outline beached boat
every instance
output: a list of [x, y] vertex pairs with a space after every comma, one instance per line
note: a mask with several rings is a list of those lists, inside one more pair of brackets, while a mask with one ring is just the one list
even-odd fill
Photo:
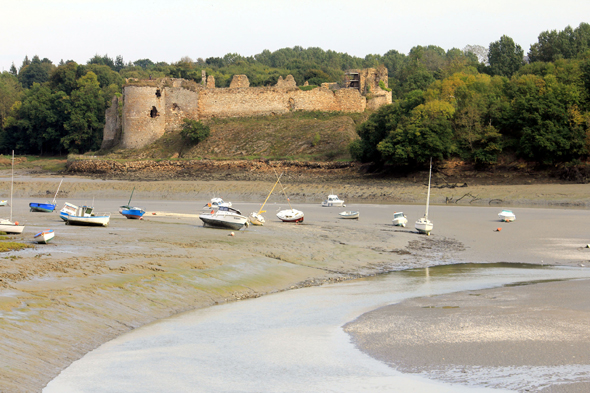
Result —
[[304, 218], [304, 214], [301, 210], [293, 209], [290, 203], [290, 199], [287, 195], [284, 187], [279, 179], [278, 181], [281, 186], [284, 195], [289, 205], [289, 209], [279, 210], [276, 215], [281, 221], [285, 222], [289, 222], [298, 223], [303, 222]]
[[426, 206], [425, 215], [421, 218], [415, 223], [415, 229], [420, 233], [424, 234], [429, 235], [433, 229], [433, 223], [428, 218], [429, 201], [430, 195], [431, 176], [432, 164], [432, 159], [431, 157], [430, 162], [429, 179]]
[[130, 198], [128, 202], [128, 205], [120, 206], [119, 212], [124, 216], [129, 219], [141, 219], [145, 213], [145, 210], [139, 207], [135, 207], [130, 205], [131, 200], [134, 192], [135, 187], [134, 187], [131, 194]]
[[506, 222], [510, 222], [515, 221], [516, 218], [514, 213], [510, 210], [502, 210], [498, 215], [501, 221]]
[[110, 213], [101, 213], [95, 214], [92, 207], [86, 206], [82, 206], [77, 208], [75, 213], [68, 215], [65, 224], [68, 225], [93, 226], [99, 226], [108, 227], [110, 220]]
[[205, 208], [211, 208], [216, 209], [220, 207], [232, 207], [232, 203], [223, 201], [223, 200], [224, 199], [215, 197], [216, 198], [212, 198], [210, 202], [205, 205]]
[[54, 238], [55, 234], [54, 230], [44, 230], [34, 235], [34, 240], [38, 243], [42, 244], [46, 244]]
[[60, 211], [60, 218], [65, 221], [67, 221], [67, 217], [70, 215], [75, 214], [77, 209], [78, 209], [78, 206], [67, 202], [65, 202], [64, 206]]
[[18, 221], [13, 222], [12, 217], [12, 210], [13, 202], [12, 204], [13, 194], [14, 172], [13, 166], [14, 168], [14, 151], [12, 151], [11, 170], [11, 181], [10, 204], [10, 215], [9, 219], [0, 219], [0, 231], [9, 234], [21, 234], [26, 226], [20, 225]]
[[327, 200], [324, 200], [321, 204], [322, 207], [345, 207], [345, 201], [340, 199], [337, 195], [328, 195], [328, 196]]
[[361, 214], [357, 211], [346, 211], [339, 213], [340, 218], [345, 219], [358, 219], [360, 215]]
[[279, 182], [280, 181], [280, 177], [282, 177], [282, 173], [281, 173], [265, 200], [258, 212], [252, 212], [249, 216], [248, 218], [251, 224], [260, 226], [264, 225], [265, 221], [264, 216], [263, 218], [262, 213], [267, 212], [263, 210], [263, 209], [270, 196]]
[[284, 222], [291, 222], [298, 223], [303, 222], [304, 218], [304, 213], [301, 211], [296, 209], [290, 208], [292, 209], [287, 209], [279, 211], [276, 215], [278, 218]]
[[50, 213], [54, 211], [56, 207], [56, 198], [63, 180], [64, 179], [62, 179], [59, 184], [56, 192], [52, 202], [40, 203], [32, 202], [34, 203], [29, 203], [31, 213], [32, 212], [46, 212]]
[[403, 212], [394, 212], [392, 221], [394, 226], [397, 226], [406, 227], [408, 221], [407, 218]]
[[242, 228], [243, 226], [248, 225], [248, 217], [243, 216], [239, 210], [224, 206], [220, 206], [217, 210], [211, 210], [211, 212], [199, 214], [199, 217], [205, 226], [238, 230]]
[[7, 200], [4, 200], [0, 201], [0, 207], [8, 205], [7, 204]]

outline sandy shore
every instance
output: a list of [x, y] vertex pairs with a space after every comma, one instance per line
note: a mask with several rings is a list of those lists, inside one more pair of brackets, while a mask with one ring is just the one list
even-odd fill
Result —
[[[57, 230], [54, 243], [4, 255], [0, 260], [0, 371], [0, 391], [21, 392], [38, 391], [62, 369], [95, 347], [131, 329], [182, 311], [304, 286], [338, 281], [400, 269], [458, 262], [493, 262], [497, 261], [579, 265], [590, 259], [590, 253], [583, 247], [590, 241], [581, 230], [590, 218], [588, 210], [526, 208], [515, 210], [518, 221], [502, 225], [497, 220], [498, 206], [469, 207], [469, 202], [431, 207], [431, 216], [436, 226], [432, 237], [419, 236], [410, 228], [391, 227], [391, 216], [394, 210], [404, 210], [411, 223], [423, 214], [424, 187], [379, 184], [363, 186], [341, 184], [336, 192], [349, 200], [347, 208], [361, 211], [360, 221], [337, 219], [338, 208], [321, 208], [318, 203], [332, 190], [330, 185], [309, 183], [287, 188], [294, 207], [306, 211], [304, 225], [283, 224], [273, 215], [278, 208], [287, 206], [285, 199], [278, 194], [272, 196], [266, 209], [267, 225], [237, 232], [232, 238], [228, 231], [203, 228], [196, 215], [213, 194], [231, 201], [246, 214], [257, 209], [273, 183], [261, 182], [136, 182], [93, 180], [69, 176], [62, 186], [61, 200], [81, 204], [94, 202], [97, 212], [108, 211], [113, 214], [109, 228], [66, 227], [56, 214], [30, 213], [27, 202], [50, 200], [60, 178], [34, 178], [23, 176], [16, 179], [13, 218], [28, 225], [25, 234], [10, 238], [32, 243], [32, 234], [47, 227]], [[532, 186], [488, 186], [468, 191], [479, 198], [475, 202], [485, 205], [484, 200], [501, 199], [505, 205], [560, 206], [586, 206], [588, 185]], [[126, 220], [116, 212], [119, 205], [125, 204], [134, 185], [133, 202], [149, 211], [143, 221]], [[443, 204], [450, 195], [464, 195], [465, 189], [433, 191], [433, 201]], [[2, 189], [9, 190], [5, 177]]]

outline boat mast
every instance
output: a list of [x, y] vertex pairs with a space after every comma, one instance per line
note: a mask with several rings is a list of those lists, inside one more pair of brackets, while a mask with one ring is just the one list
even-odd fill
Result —
[[281, 173], [281, 174], [278, 178], [270, 192], [262, 205], [258, 213], [259, 214], [261, 214], [266, 203], [270, 196], [274, 190], [276, 186], [279, 182], [280, 181], [280, 177], [282, 177], [283, 173]]
[[134, 192], [135, 187], [134, 187], [131, 194], [128, 204], [129, 208], [130, 207], [130, 203]]
[[[286, 198], [290, 208], [293, 212], [293, 209], [290, 203], [290, 200], [286, 193], [285, 189], [281, 182], [280, 183], [280, 178], [277, 173], [276, 170], [275, 171], [273, 166], [273, 169], [275, 174], [278, 178], [278, 182], [281, 186], [283, 192]], [[282, 174], [281, 175], [282, 177]]]
[[12, 151], [11, 170], [11, 190], [10, 209], [10, 220], [12, 223], [12, 216], [13, 196], [13, 190], [14, 170], [14, 150]]
[[58, 194], [60, 187], [64, 179], [62, 177], [62, 180], [61, 180], [54, 197], [52, 203], [55, 204], [56, 202], [56, 198]]
[[431, 179], [432, 161], [432, 156], [430, 159], [429, 182], [428, 180], [427, 202], [426, 203], [425, 217], [427, 220], [428, 216], [429, 205], [430, 191]]

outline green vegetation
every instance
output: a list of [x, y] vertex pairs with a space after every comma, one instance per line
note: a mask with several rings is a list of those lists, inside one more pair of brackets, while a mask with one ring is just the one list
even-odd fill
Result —
[[2, 252], [17, 251], [27, 248], [33, 248], [34, 246], [30, 244], [21, 243], [12, 241], [8, 242], [4, 241], [0, 242], [0, 253]]
[[[69, 61], [54, 65], [47, 59], [25, 57], [22, 64], [0, 74], [0, 153], [8, 153], [14, 149], [18, 154], [51, 155], [97, 151], [101, 143], [106, 109], [125, 83], [147, 83], [163, 77], [184, 78], [199, 84], [203, 71], [215, 78], [217, 87], [228, 87], [233, 75], [246, 74], [252, 86], [273, 86], [279, 79], [292, 75], [301, 90], [310, 90], [326, 82], [345, 84], [345, 70], [385, 66], [389, 74], [388, 88], [381, 82], [380, 88], [391, 90], [394, 102], [390, 107], [382, 108], [367, 119], [367, 114], [293, 113], [294, 127], [283, 122], [289, 117], [279, 116], [257, 120], [209, 121], [212, 136], [187, 150], [187, 157], [315, 157], [319, 159], [350, 159], [347, 149], [342, 150], [341, 143], [346, 140], [353, 158], [367, 162], [411, 166], [424, 162], [431, 156], [441, 159], [455, 157], [481, 164], [493, 163], [503, 154], [509, 154], [525, 160], [548, 164], [586, 161], [590, 147], [590, 25], [582, 22], [578, 27], [542, 32], [527, 53], [528, 63], [524, 59], [525, 50], [505, 34], [487, 47], [474, 45], [446, 50], [436, 46], [416, 46], [405, 55], [393, 49], [383, 54], [370, 54], [362, 58], [319, 48], [286, 47], [273, 52], [266, 50], [249, 58], [231, 52], [222, 57], [191, 59], [187, 57], [171, 64], [144, 59], [126, 63], [122, 58], [96, 55], [84, 65]], [[182, 143], [183, 135], [168, 135], [151, 147], [149, 158], [169, 158]], [[350, 125], [357, 125], [358, 136], [346, 134], [342, 139], [333, 128], [336, 124], [347, 133]], [[249, 141], [245, 142], [232, 132], [238, 129], [247, 133]], [[222, 147], [215, 134], [229, 133], [223, 142], [233, 146]], [[268, 147], [262, 137], [277, 142]], [[123, 158], [134, 151], [118, 155]]]

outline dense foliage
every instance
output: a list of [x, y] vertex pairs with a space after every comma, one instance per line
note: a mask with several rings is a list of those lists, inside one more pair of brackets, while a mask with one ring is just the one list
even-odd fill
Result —
[[202, 71], [215, 77], [216, 87], [227, 87], [235, 74], [247, 74], [251, 86], [274, 85], [280, 77], [293, 76], [300, 87], [306, 82], [312, 87], [327, 82], [344, 83], [346, 70], [384, 65], [389, 73], [388, 83], [395, 103], [379, 110], [357, 129], [360, 138], [350, 145], [350, 150], [354, 158], [367, 162], [413, 165], [424, 162], [431, 156], [441, 159], [454, 155], [481, 164], [494, 163], [502, 152], [510, 152], [528, 160], [546, 163], [568, 162], [586, 158], [590, 139], [587, 135], [590, 121], [590, 25], [583, 23], [577, 28], [542, 32], [525, 57], [524, 50], [507, 35], [487, 46], [470, 45], [462, 49], [445, 50], [436, 46], [415, 46], [407, 55], [391, 50], [382, 55], [371, 54], [361, 58], [318, 48], [287, 47], [273, 52], [266, 50], [249, 58], [231, 52], [223, 56], [196, 60], [186, 57], [175, 63], [156, 62], [146, 58], [126, 63], [121, 56], [96, 55], [84, 65], [65, 60], [54, 66], [47, 58], [26, 57], [20, 67], [12, 66], [10, 71], [0, 74], [0, 153], [14, 149], [19, 153], [48, 154], [97, 150], [101, 143], [105, 112], [115, 94], [119, 94], [126, 78], [153, 79], [164, 77], [183, 78], [201, 82]]

